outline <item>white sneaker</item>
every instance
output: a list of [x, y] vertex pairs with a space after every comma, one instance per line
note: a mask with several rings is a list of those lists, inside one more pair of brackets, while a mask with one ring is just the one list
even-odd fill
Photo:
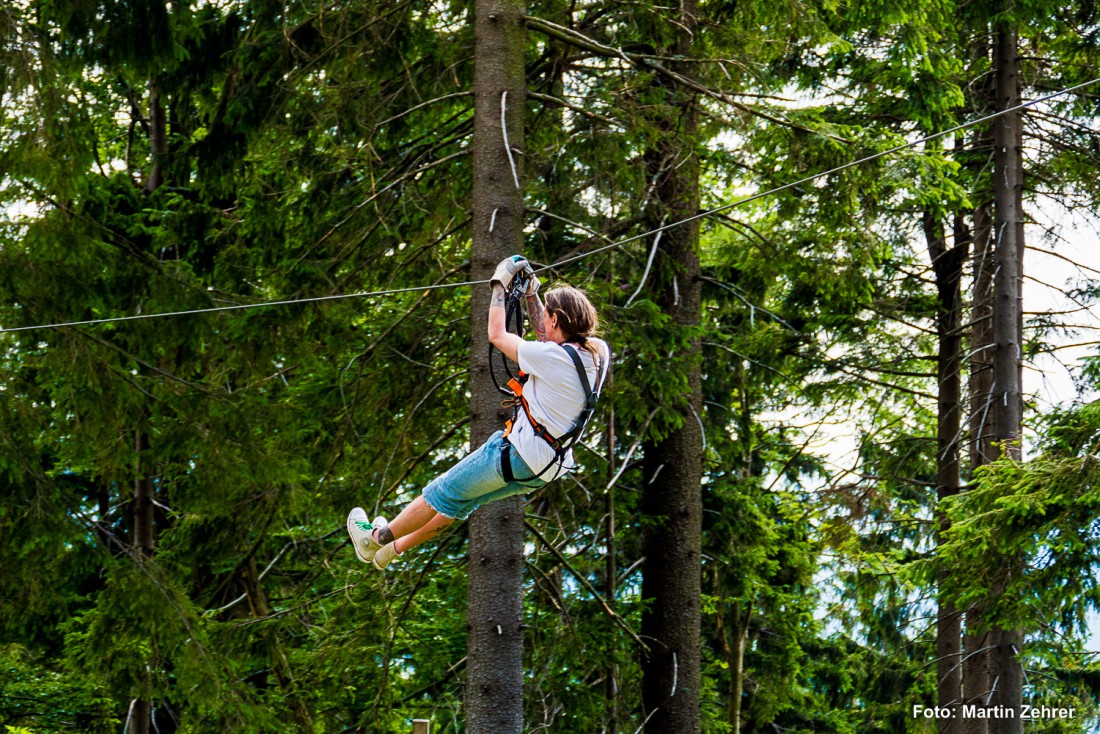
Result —
[[396, 550], [394, 542], [391, 542], [376, 551], [373, 556], [373, 564], [378, 570], [383, 570], [396, 558], [401, 555]]
[[385, 528], [389, 522], [382, 516], [376, 517], [372, 523], [368, 522], [368, 516], [362, 508], [356, 506], [349, 514], [347, 520], [347, 530], [352, 542], [353, 547], [359, 560], [365, 563], [371, 563], [376, 554], [383, 546], [373, 539], [372, 530]]

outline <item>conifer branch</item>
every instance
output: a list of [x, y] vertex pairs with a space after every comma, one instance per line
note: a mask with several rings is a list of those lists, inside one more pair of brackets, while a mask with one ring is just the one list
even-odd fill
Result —
[[564, 254], [547, 267], [551, 269], [582, 255], [589, 246], [600, 240], [607, 242], [629, 230], [643, 220], [639, 215], [626, 219], [616, 221], [606, 230], [606, 234], [596, 233], [591, 237]]
[[426, 107], [434, 105], [447, 100], [473, 96], [473, 91], [462, 91], [441, 96], [418, 104], [386, 119], [376, 124], [375, 129], [379, 128], [396, 121], [410, 114]]
[[406, 704], [417, 699], [422, 696], [431, 692], [436, 689], [460, 671], [466, 666], [468, 658], [465, 656], [445, 670], [441, 678], [407, 695], [402, 699], [401, 703]]
[[416, 468], [420, 463], [433, 453], [442, 445], [453, 437], [458, 430], [468, 424], [470, 420], [468, 416], [461, 419], [439, 435], [435, 441], [418, 456], [408, 461], [408, 466], [404, 474], [379, 495], [378, 502], [380, 503], [383, 497], [389, 495], [401, 485]]
[[621, 616], [611, 609], [608, 603], [587, 579], [585, 575], [576, 570], [559, 550], [553, 546], [531, 522], [525, 519], [524, 524], [536, 537], [558, 560], [570, 573], [599, 603], [605, 613], [633, 639], [643, 651], [648, 652], [650, 648], [646, 644]]
[[318, 241], [313, 247], [320, 246], [340, 227], [350, 221], [353, 215], [381, 196], [401, 183], [420, 174], [469, 154], [468, 150], [463, 149], [455, 153], [442, 157], [411, 170], [407, 171], [392, 181], [383, 188], [371, 194], [353, 208], [350, 213], [330, 228]]
[[601, 56], [620, 59], [631, 65], [637, 64], [628, 54], [621, 49], [605, 45], [577, 31], [535, 16], [523, 15], [522, 17], [529, 27], [533, 27], [544, 34], [573, 46]]
[[844, 374], [853, 377], [859, 381], [874, 385], [883, 387], [926, 400], [935, 402], [936, 396], [926, 392], [879, 380], [869, 377], [861, 372], [858, 372], [847, 368], [843, 363], [838, 361], [825, 359], [820, 362], [822, 366], [832, 367]]
[[593, 236], [607, 242], [611, 242], [611, 238], [604, 234], [588, 226], [542, 209], [532, 207], [528, 207], [525, 212], [529, 213], [536, 214], [560, 221], [573, 227], [583, 230]]
[[1089, 272], [1096, 275], [1100, 275], [1100, 270], [1086, 265], [1055, 251], [1045, 249], [1029, 245], [1025, 245], [1025, 250], [1035, 252], [1060, 259], [1078, 269]]
[[205, 395], [217, 397], [224, 394], [220, 391], [214, 391], [202, 385], [188, 380], [151, 364], [125, 349], [112, 342], [96, 337], [86, 330], [74, 330], [80, 337], [113, 350], [119, 354], [150, 371], [169, 380], [183, 385]]
[[597, 114], [565, 100], [551, 95], [536, 92], [528, 91], [526, 97], [546, 103], [563, 107], [594, 120], [610, 126], [622, 129], [622, 124], [610, 118]]
[[823, 136], [841, 143], [850, 143], [846, 139], [819, 130], [815, 130], [757, 109], [733, 99], [726, 93], [708, 87], [662, 65], [655, 57], [627, 52], [622, 49], [603, 44], [577, 31], [534, 16], [523, 16], [527, 24], [546, 35], [581, 49], [604, 57], [620, 59], [637, 68], [651, 70], [693, 91], [727, 105], [744, 113], [802, 132]]

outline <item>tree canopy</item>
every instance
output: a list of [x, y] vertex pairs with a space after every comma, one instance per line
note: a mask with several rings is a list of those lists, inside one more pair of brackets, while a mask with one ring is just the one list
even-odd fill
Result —
[[[1077, 262], [1064, 242], [1096, 235], [1064, 224], [1075, 216], [1096, 226], [1099, 19], [1093, 4], [741, 2], [530, 4], [354, 2], [23, 0], [0, 6], [0, 712], [0, 726], [14, 732], [409, 732], [412, 719], [431, 719], [434, 733], [484, 730], [466, 716], [493, 655], [471, 628], [494, 629], [477, 605], [494, 552], [516, 556], [518, 582], [497, 600], [522, 615], [508, 648], [522, 663], [507, 701], [514, 732], [962, 732], [913, 709], [990, 703], [1000, 664], [1024, 671], [1018, 703], [1074, 708], [1074, 715], [1028, 722], [1028, 732], [1092, 732], [1100, 719], [1100, 678], [1091, 623], [1100, 606], [1097, 494], [1099, 356], [1074, 369], [1079, 399], [1050, 408], [1039, 393], [1043, 356], [1082, 342], [1094, 355], [1098, 262]], [[356, 561], [342, 524], [350, 507], [392, 513], [479, 442], [497, 416], [482, 373], [486, 267], [505, 249], [526, 254], [546, 284], [575, 284], [592, 297], [614, 356], [610, 381], [571, 474], [513, 503], [508, 547], [491, 535], [499, 516], [455, 528], [380, 574]], [[1022, 374], [1022, 442], [995, 410], [994, 350], [999, 370]], [[991, 295], [1009, 256], [1024, 294], [1013, 312]], [[1032, 264], [1043, 251], [1077, 267], [1078, 281], [1064, 284]], [[503, 22], [512, 57], [498, 58], [476, 25]], [[1041, 310], [1028, 299], [1037, 285], [1058, 291], [1064, 310]], [[1028, 101], [1076, 88], [1019, 110], [1004, 102], [999, 80]], [[1010, 653], [995, 661], [977, 641], [994, 630]], [[1006, 220], [1005, 181], [1016, 182], [1017, 219]], [[1018, 119], [1013, 145], [995, 126]], [[980, 733], [1016, 730], [984, 721]]]

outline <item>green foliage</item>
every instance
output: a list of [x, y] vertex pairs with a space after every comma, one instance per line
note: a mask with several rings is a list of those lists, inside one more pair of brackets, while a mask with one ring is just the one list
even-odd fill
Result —
[[104, 695], [95, 678], [75, 678], [49, 666], [23, 646], [8, 643], [0, 648], [0, 717], [10, 734], [33, 733], [50, 734], [76, 730], [93, 734], [115, 731], [123, 723], [114, 716], [114, 705], [110, 698]]
[[[547, 542], [530, 537], [525, 594], [527, 721], [561, 734], [640, 727], [641, 537], [656, 520], [639, 516], [640, 449], [683, 425], [692, 369], [702, 372], [704, 459], [704, 732], [731, 732], [734, 707], [744, 731], [917, 732], [910, 705], [933, 702], [933, 645], [926, 621], [940, 571], [958, 604], [992, 600], [989, 623], [1038, 622], [1026, 659], [1044, 673], [1034, 692], [1093, 712], [1097, 666], [1072, 653], [1097, 601], [1097, 403], [1057, 413], [1042, 428], [1041, 454], [1026, 462], [999, 461], [973, 476], [970, 490], [936, 509], [931, 325], [939, 304], [923, 273], [920, 215], [946, 220], [986, 198], [982, 156], [943, 140], [803, 184], [702, 223], [703, 322], [676, 326], [655, 294], [675, 276], [663, 255], [647, 268], [652, 236], [552, 270], [547, 278], [581, 285], [595, 298], [616, 357], [612, 384], [579, 458], [584, 470], [531, 496], [527, 520]], [[301, 730], [304, 710], [317, 731], [407, 731], [409, 718], [432, 718], [436, 732], [463, 731], [465, 542], [457, 529], [383, 577], [364, 572], [343, 541], [342, 519], [352, 505], [389, 514], [466, 451], [469, 292], [440, 290], [0, 336], [0, 721], [11, 731], [118, 731], [134, 698], [150, 699], [185, 732]], [[473, 29], [468, 5], [37, 1], [0, 8], [0, 321], [6, 328], [458, 282], [468, 274]], [[969, 44], [988, 29], [987, 8], [937, 2], [704, 2], [693, 49], [700, 61], [660, 56], [678, 35], [669, 6], [541, 2], [527, 11], [631, 55], [631, 61], [529, 32], [526, 150], [527, 255], [546, 264], [646, 231], [666, 214], [653, 206], [653, 150], [672, 141], [700, 159], [703, 207], [725, 204], [942, 130], [986, 108], [979, 87], [990, 66]], [[1036, 118], [1032, 175], [1038, 190], [1071, 190], [1082, 206], [1096, 203], [1094, 101], [1085, 95], [1053, 103]], [[1095, 9], [1038, 2], [1019, 5], [1030, 81], [1055, 88], [1086, 80], [1095, 68]], [[676, 65], [701, 84], [699, 137], [683, 141], [674, 113], [687, 92], [660, 72]], [[155, 541], [148, 559], [136, 551], [135, 485], [152, 486]], [[150, 125], [154, 91], [167, 117], [166, 148], [157, 152]], [[954, 526], [933, 554], [935, 510], [946, 510]], [[828, 427], [851, 416], [859, 421], [850, 440]], [[1044, 722], [1042, 731], [1083, 730], [1080, 722]], [[850, 466], [837, 467], [838, 446], [854, 443]], [[1025, 572], [1006, 578], [1000, 568], [1018, 558]], [[1096, 359], [1081, 374], [1096, 382]]]
[[[954, 583], [948, 589], [963, 605], [997, 590], [990, 613], [997, 622], [1018, 624], [1025, 620], [1040, 620], [1072, 633], [1085, 632], [1087, 610], [1095, 608], [1100, 597], [1093, 570], [1097, 561], [1096, 527], [1098, 511], [1097, 483], [1100, 477], [1095, 454], [1100, 423], [1096, 402], [1057, 414], [1052, 418], [1043, 454], [1023, 463], [1006, 458], [982, 468], [971, 490], [949, 503], [945, 509], [953, 524], [938, 561], [956, 579], [966, 579], [966, 584]], [[998, 571], [997, 559], [1019, 558], [1023, 563], [1021, 574], [1008, 576]]]

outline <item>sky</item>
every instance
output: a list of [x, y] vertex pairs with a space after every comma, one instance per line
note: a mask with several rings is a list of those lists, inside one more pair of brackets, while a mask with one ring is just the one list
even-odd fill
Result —
[[[1033, 368], [1025, 370], [1024, 391], [1036, 396], [1040, 411], [1058, 405], [1066, 405], [1081, 398], [1073, 378], [1079, 374], [1083, 357], [1100, 352], [1100, 344], [1091, 343], [1100, 340], [1100, 308], [1064, 292], [1079, 288], [1085, 278], [1100, 280], [1100, 221], [1095, 216], [1075, 215], [1033, 207], [1030, 212], [1041, 227], [1029, 227], [1031, 237], [1024, 265], [1025, 272], [1024, 297], [1025, 311], [1056, 313], [1062, 322], [1080, 327], [1068, 333], [1059, 335], [1052, 339], [1061, 349], [1037, 360]], [[1043, 237], [1039, 228], [1052, 227], [1052, 235]]]

